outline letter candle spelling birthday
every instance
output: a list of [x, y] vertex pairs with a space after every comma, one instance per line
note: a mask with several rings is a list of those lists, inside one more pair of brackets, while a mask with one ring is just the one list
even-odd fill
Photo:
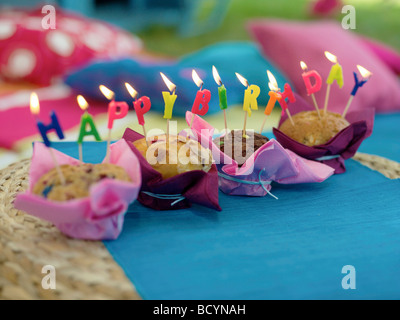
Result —
[[[210, 91], [206, 89], [202, 90], [203, 84], [203, 82], [194, 69], [192, 71], [192, 76], [193, 80], [198, 87], [200, 88], [197, 93], [196, 96], [191, 112], [192, 112], [192, 117], [190, 125], [191, 130], [194, 118], [195, 114], [204, 116], [208, 111], [209, 107], [208, 103], [210, 102], [211, 97], [211, 93]], [[200, 105], [202, 105], [202, 107], [200, 110]]]
[[[321, 89], [322, 83], [322, 79], [318, 72], [315, 70], [307, 71], [308, 69], [307, 65], [302, 61], [300, 61], [300, 65], [303, 71], [302, 76], [307, 90], [307, 94], [310, 95], [313, 101], [315, 107], [318, 114], [319, 119], [321, 119], [321, 117], [319, 109], [314, 93], [319, 91]], [[311, 82], [310, 78], [313, 77], [315, 81], [313, 86]]]
[[342, 67], [338, 63], [337, 57], [326, 50], [325, 53], [326, 58], [334, 64], [331, 68], [329, 75], [326, 82], [327, 84], [327, 89], [325, 99], [324, 110], [324, 114], [327, 112], [328, 102], [329, 97], [330, 93], [330, 87], [334, 80], [336, 80], [339, 87], [340, 88], [344, 87], [343, 86], [343, 78]]
[[278, 94], [279, 94], [280, 98], [278, 101], [281, 106], [282, 110], [286, 112], [292, 125], [294, 126], [295, 125], [290, 112], [288, 108], [288, 106], [285, 100], [287, 97], [290, 103], [291, 102], [295, 102], [296, 100], [290, 86], [287, 82], [284, 86], [284, 91], [285, 92], [281, 93], [276, 80], [272, 73], [267, 70], [267, 72], [269, 80], [269, 86], [270, 90]]
[[111, 133], [113, 126], [114, 120], [121, 119], [125, 117], [128, 113], [129, 105], [125, 102], [115, 102], [115, 93], [103, 85], [100, 85], [99, 88], [100, 90], [107, 99], [110, 100], [108, 107], [108, 129], [107, 146], [107, 150], [105, 162], [108, 163], [109, 161], [109, 148], [111, 140]]
[[138, 123], [142, 126], [145, 139], [147, 146], [149, 146], [149, 144], [147, 140], [147, 136], [145, 126], [144, 114], [150, 111], [151, 106], [151, 102], [148, 96], [142, 96], [141, 98], [137, 99], [138, 92], [128, 83], [124, 83], [129, 93], [134, 100], [133, 105], [138, 119]]
[[238, 79], [246, 88], [244, 96], [243, 108], [244, 112], [244, 120], [243, 133], [242, 131], [243, 137], [246, 137], [246, 133], [247, 115], [251, 116], [251, 110], [258, 110], [258, 106], [257, 97], [258, 97], [260, 93], [260, 89], [258, 86], [254, 85], [249, 85], [248, 81], [242, 76], [238, 73], [235, 73]]
[[176, 85], [171, 82], [161, 71], [160, 74], [162, 78], [169, 90], [169, 92], [167, 91], [162, 91], [162, 93], [165, 105], [164, 114], [163, 118], [168, 120], [167, 121], [167, 133], [166, 138], [168, 144], [169, 142], [169, 121], [172, 117], [172, 113], [174, 104], [177, 97], [175, 93], [176, 89]]
[[361, 81], [358, 80], [357, 73], [353, 72], [354, 77], [355, 81], [355, 85], [354, 86], [347, 104], [342, 114], [343, 119], [346, 115], [352, 101], [359, 88], [365, 84], [369, 79], [371, 77], [372, 73], [363, 67], [359, 65], [357, 65], [357, 67], [362, 77]]
[[212, 66], [212, 71], [215, 82], [219, 85], [218, 90], [220, 106], [220, 109], [223, 110], [224, 117], [225, 131], [228, 132], [227, 123], [226, 112], [227, 106], [228, 108], [227, 102], [227, 98], [226, 89], [223, 83], [215, 66]]
[[[81, 118], [81, 122], [80, 131], [77, 143], [78, 143], [79, 151], [79, 159], [82, 163], [83, 161], [83, 155], [82, 146], [83, 140], [85, 136], [94, 136], [95, 140], [99, 142], [101, 138], [96, 128], [92, 117], [88, 112], [89, 105], [85, 99], [82, 95], [78, 95], [77, 100], [78, 104], [80, 107], [84, 112], [84, 113]], [[90, 130], [86, 131], [88, 125], [90, 128]]]
[[38, 97], [36, 93], [32, 91], [30, 98], [30, 111], [35, 117], [37, 124], [38, 129], [43, 139], [45, 145], [49, 151], [50, 154], [55, 165], [56, 170], [59, 176], [60, 180], [63, 185], [65, 184], [65, 178], [62, 172], [51, 147], [51, 142], [47, 136], [47, 132], [54, 130], [59, 138], [60, 140], [64, 139], [64, 135], [55, 112], [53, 110], [50, 115], [51, 119], [51, 123], [47, 126], [42, 123], [38, 118], [40, 111], [40, 106]]

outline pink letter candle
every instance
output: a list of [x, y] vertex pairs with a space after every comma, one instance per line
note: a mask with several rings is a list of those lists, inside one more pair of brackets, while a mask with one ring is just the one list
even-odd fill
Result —
[[[307, 90], [307, 94], [310, 95], [313, 101], [315, 107], [318, 114], [319, 119], [321, 119], [321, 117], [318, 105], [316, 101], [314, 93], [318, 92], [321, 88], [322, 84], [322, 79], [318, 72], [315, 70], [307, 71], [307, 65], [302, 61], [301, 60], [300, 65], [304, 72], [302, 74], [303, 80], [305, 84]], [[314, 80], [314, 85], [312, 85], [311, 80], [312, 77]]]
[[108, 130], [107, 146], [107, 150], [105, 162], [108, 163], [109, 161], [109, 148], [111, 140], [111, 133], [113, 126], [115, 120], [124, 118], [128, 113], [129, 107], [126, 102], [117, 102], [114, 100], [115, 96], [114, 92], [109, 89], [103, 85], [100, 85], [99, 88], [100, 90], [107, 99], [110, 100], [108, 107], [108, 126], [109, 132]]

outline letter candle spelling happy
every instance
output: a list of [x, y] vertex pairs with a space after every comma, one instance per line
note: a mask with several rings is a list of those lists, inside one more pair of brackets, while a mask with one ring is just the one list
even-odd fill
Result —
[[109, 148], [111, 140], [111, 133], [113, 126], [114, 120], [124, 118], [128, 113], [129, 105], [125, 102], [115, 102], [115, 93], [103, 85], [100, 85], [99, 88], [100, 90], [107, 99], [110, 100], [108, 107], [108, 131], [109, 129], [107, 140], [107, 150], [105, 163], [109, 163]]
[[133, 105], [138, 119], [138, 123], [142, 126], [145, 139], [148, 148], [149, 144], [147, 140], [147, 136], [145, 126], [144, 114], [150, 111], [151, 106], [151, 102], [148, 96], [142, 96], [141, 98], [137, 99], [138, 92], [128, 83], [124, 83], [129, 93], [134, 100]]
[[287, 82], [284, 86], [284, 91], [285, 92], [281, 93], [276, 80], [272, 73], [267, 70], [267, 72], [269, 80], [269, 88], [274, 92], [280, 95], [279, 103], [280, 103], [282, 110], [286, 112], [292, 125], [294, 126], [295, 125], [290, 112], [288, 108], [288, 106], [285, 100], [287, 97], [289, 100], [289, 102], [295, 102], [296, 100], [290, 86]]
[[[80, 131], [77, 143], [78, 143], [79, 151], [79, 159], [82, 164], [83, 161], [83, 155], [82, 146], [83, 140], [85, 136], [94, 136], [95, 140], [99, 142], [101, 138], [96, 128], [92, 117], [88, 112], [89, 105], [85, 99], [82, 95], [78, 95], [77, 97], [77, 101], [80, 107], [84, 112], [84, 113], [81, 118], [81, 122]], [[86, 132], [86, 129], [89, 124], [90, 130]]]
[[49, 131], [54, 130], [59, 138], [60, 140], [64, 139], [64, 135], [55, 112], [53, 110], [50, 115], [51, 119], [51, 123], [47, 126], [42, 123], [38, 118], [40, 111], [40, 106], [38, 97], [36, 93], [32, 91], [30, 98], [30, 108], [31, 112], [35, 117], [37, 124], [38, 129], [43, 139], [45, 146], [47, 147], [55, 165], [55, 167], [59, 176], [60, 180], [63, 185], [65, 184], [65, 178], [62, 172], [51, 147], [51, 141], [48, 139], [47, 134]]
[[[307, 94], [310, 95], [313, 101], [315, 107], [318, 114], [319, 119], [321, 119], [321, 117], [319, 109], [314, 93], [319, 91], [321, 89], [322, 83], [322, 79], [318, 72], [315, 70], [307, 71], [308, 69], [307, 65], [302, 61], [300, 61], [300, 65], [303, 71], [302, 76], [307, 90]], [[311, 84], [310, 78], [313, 77], [315, 81], [314, 85]]]

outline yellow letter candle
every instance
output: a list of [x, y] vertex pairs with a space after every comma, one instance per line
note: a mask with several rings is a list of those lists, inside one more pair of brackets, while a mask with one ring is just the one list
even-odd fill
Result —
[[249, 85], [248, 81], [244, 77], [237, 73], [235, 73], [238, 79], [247, 89], [245, 90], [243, 106], [243, 110], [245, 111], [244, 120], [243, 135], [245, 138], [246, 132], [247, 115], [251, 116], [251, 110], [258, 110], [258, 106], [257, 99], [260, 93], [260, 89], [258, 86], [254, 85]]
[[326, 58], [334, 64], [331, 68], [329, 75], [326, 82], [327, 84], [327, 89], [325, 98], [324, 111], [324, 115], [327, 111], [328, 101], [330, 93], [330, 87], [332, 83], [336, 80], [337, 84], [338, 84], [339, 88], [342, 88], [344, 83], [343, 81], [343, 77], [342, 68], [338, 63], [337, 57], [326, 50], [325, 53]]
[[169, 92], [167, 91], [162, 91], [162, 93], [165, 105], [164, 114], [163, 118], [168, 120], [167, 121], [167, 143], [169, 140], [169, 121], [172, 117], [173, 107], [175, 102], [177, 98], [177, 96], [175, 93], [176, 89], [176, 85], [169, 80], [161, 71], [160, 74], [162, 78], [169, 90]]

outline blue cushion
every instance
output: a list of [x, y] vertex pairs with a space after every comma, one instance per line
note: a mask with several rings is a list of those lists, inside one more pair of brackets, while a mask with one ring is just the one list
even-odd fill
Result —
[[194, 83], [191, 76], [192, 68], [196, 70], [204, 82], [203, 88], [211, 90], [212, 96], [209, 110], [209, 114], [220, 111], [217, 87], [212, 75], [212, 66], [215, 65], [227, 90], [228, 100], [229, 105], [242, 103], [245, 87], [236, 79], [235, 72], [241, 73], [250, 83], [260, 86], [261, 92], [258, 101], [261, 105], [268, 103], [268, 81], [266, 70], [270, 70], [275, 76], [281, 88], [287, 80], [280, 71], [262, 56], [257, 46], [250, 42], [228, 42], [212, 45], [192, 54], [188, 55], [173, 63], [162, 62], [149, 64], [135, 59], [127, 59], [95, 62], [67, 76], [66, 83], [81, 94], [88, 97], [104, 99], [98, 88], [101, 83], [105, 85], [116, 93], [116, 100], [132, 101], [124, 86], [124, 82], [128, 82], [138, 91], [140, 96], [144, 95], [149, 96], [152, 102], [152, 110], [162, 112], [164, 111], [164, 104], [161, 92], [168, 90], [158, 73], [163, 72], [169, 79], [177, 85], [176, 93], [178, 97], [175, 103], [173, 116], [183, 116], [187, 110], [191, 109], [198, 88]]

